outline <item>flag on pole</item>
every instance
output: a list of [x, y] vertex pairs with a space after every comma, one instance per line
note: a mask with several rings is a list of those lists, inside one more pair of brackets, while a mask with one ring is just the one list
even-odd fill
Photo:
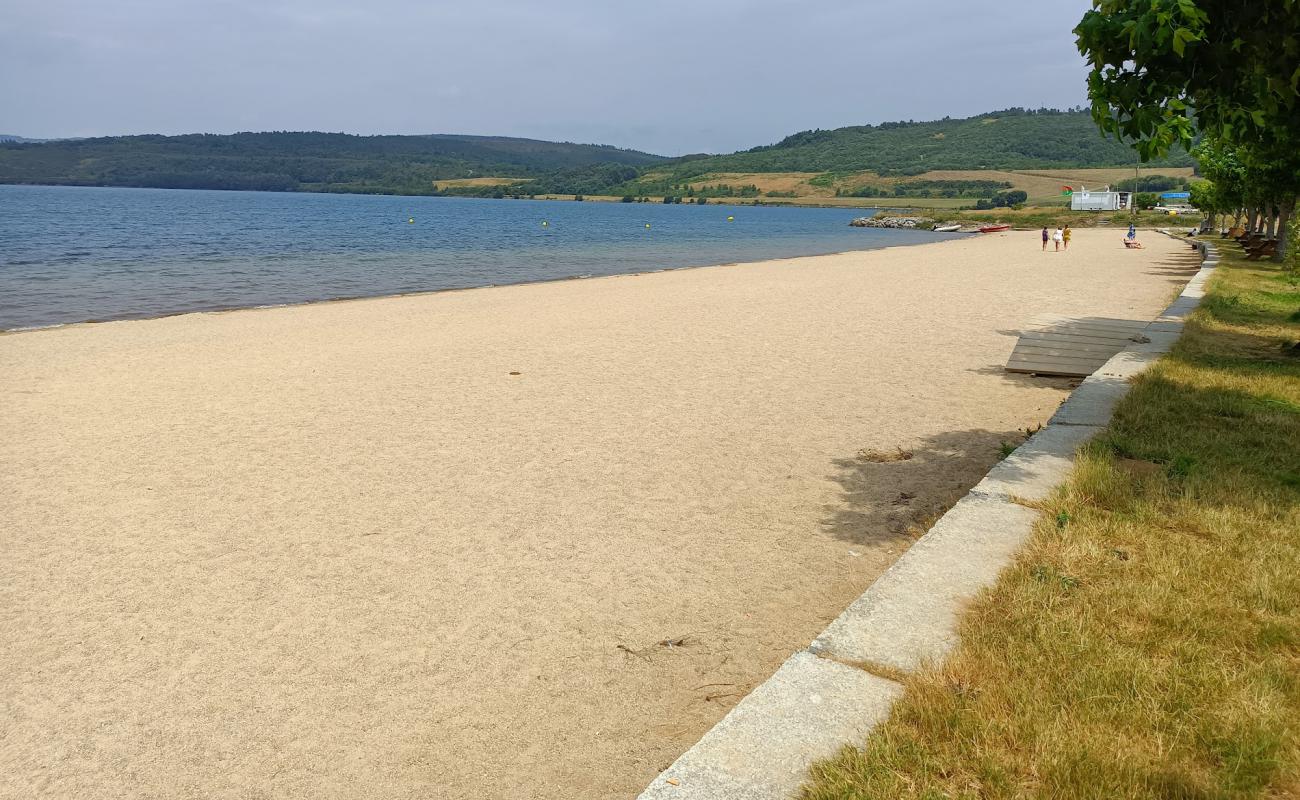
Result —
[[1061, 191], [1061, 195], [1066, 196], [1071, 196], [1073, 192], [1072, 187], [1063, 184]]

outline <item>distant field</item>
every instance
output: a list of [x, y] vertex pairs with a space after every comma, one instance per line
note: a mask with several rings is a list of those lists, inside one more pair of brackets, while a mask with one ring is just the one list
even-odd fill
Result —
[[[755, 204], [818, 205], [845, 207], [894, 207], [952, 209], [975, 205], [977, 198], [905, 197], [890, 195], [871, 197], [836, 196], [836, 190], [847, 193], [865, 186], [889, 188], [901, 183], [920, 181], [989, 181], [1012, 184], [1009, 188], [1026, 191], [1030, 206], [1066, 206], [1069, 202], [1061, 193], [1062, 186], [1098, 188], [1134, 177], [1134, 170], [1128, 167], [1045, 170], [936, 170], [917, 175], [884, 177], [869, 171], [845, 173], [784, 172], [764, 173], [723, 172], [704, 175], [690, 181], [688, 185], [698, 191], [707, 186], [728, 185], [735, 187], [755, 185], [761, 194], [754, 198], [727, 197], [710, 199], [709, 203], [741, 205]], [[521, 179], [499, 177], [438, 181], [441, 186], [487, 186], [511, 183]], [[1192, 167], [1142, 168], [1142, 176], [1158, 175], [1193, 177]], [[651, 169], [641, 179], [650, 184], [668, 177], [666, 173]], [[768, 197], [769, 192], [784, 193], [795, 192], [795, 197]], [[587, 200], [617, 200], [621, 198], [587, 195]], [[551, 199], [572, 199], [572, 195], [537, 195]], [[661, 197], [652, 195], [652, 201], [662, 201]]]
[[[1060, 193], [1062, 185], [1098, 187], [1115, 184], [1135, 175], [1131, 167], [1047, 170], [936, 170], [913, 176], [883, 177], [871, 171], [844, 173], [781, 172], [767, 173], [712, 173], [692, 180], [689, 185], [697, 190], [708, 185], [726, 184], [734, 186], [755, 185], [763, 195], [769, 192], [796, 192], [797, 198], [770, 198], [774, 200], [814, 199], [839, 205], [879, 205], [883, 202], [928, 207], [952, 207], [975, 204], [972, 198], [836, 198], [836, 189], [848, 192], [867, 185], [889, 187], [905, 182], [951, 180], [981, 180], [1011, 183], [1011, 188], [1026, 191], [1031, 203], [1062, 202]], [[1142, 168], [1142, 175], [1162, 174], [1177, 177], [1193, 177], [1192, 167]], [[652, 171], [643, 178], [648, 182], [663, 177], [661, 173]]]
[[[901, 198], [897, 197], [863, 198], [809, 196], [803, 197], [709, 198], [708, 205], [782, 205], [863, 208], [873, 207], [954, 209], [973, 204], [973, 200], [966, 198]], [[584, 194], [584, 201], [595, 202], [622, 202], [621, 196]], [[536, 199], [573, 201], [575, 195], [547, 194], [536, 194]], [[648, 197], [650, 203], [662, 203], [663, 196], [653, 196]]]
[[433, 181], [439, 188], [488, 186], [507, 185], [527, 179], [508, 177], [478, 177], [474, 178], [450, 179]]
[[879, 197], [845, 197], [823, 196], [739, 198], [721, 198], [710, 202], [738, 204], [752, 204], [759, 203], [771, 205], [785, 204], [848, 207], [922, 208], [955, 209], [973, 205], [976, 201], [971, 198], [933, 198], [899, 197], [890, 195]]

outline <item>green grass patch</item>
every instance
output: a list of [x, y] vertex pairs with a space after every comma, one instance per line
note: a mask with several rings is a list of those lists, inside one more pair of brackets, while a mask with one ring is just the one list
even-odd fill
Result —
[[1031, 541], [997, 584], [970, 606], [961, 628], [962, 642], [945, 663], [912, 675], [893, 715], [865, 741], [814, 767], [804, 800], [860, 798], [1275, 798], [1300, 796], [1300, 359], [1286, 348], [1300, 336], [1295, 299], [1278, 267], [1245, 262], [1235, 250], [1228, 252], [1174, 351], [1137, 380], [1106, 431], [1081, 451], [1071, 479], [1046, 506]]

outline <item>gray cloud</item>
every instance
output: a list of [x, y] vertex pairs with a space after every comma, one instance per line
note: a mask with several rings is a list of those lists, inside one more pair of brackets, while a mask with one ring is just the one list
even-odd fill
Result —
[[1086, 0], [1011, 0], [989, 5], [950, 0], [818, 3], [783, 0], [659, 0], [642, 3], [580, 0], [447, 2], [326, 0], [0, 0], [0, 51], [7, 55], [0, 76], [0, 132], [36, 137], [290, 129], [383, 133], [479, 133], [607, 143], [669, 154], [728, 151], [772, 142], [793, 131], [892, 120], [962, 116], [1007, 106], [1070, 106], [1084, 101], [1084, 64], [1074, 48], [1071, 29], [1088, 5]]

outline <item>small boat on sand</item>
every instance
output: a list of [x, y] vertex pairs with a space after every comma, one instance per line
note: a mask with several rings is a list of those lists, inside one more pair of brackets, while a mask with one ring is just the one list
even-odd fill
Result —
[[1009, 230], [1011, 226], [1008, 224], [994, 224], [980, 227], [978, 232], [985, 233], [999, 232]]
[[960, 224], [947, 224], [945, 225], [941, 225], [935, 226], [932, 230], [935, 232], [955, 232], [960, 230], [961, 226]]

